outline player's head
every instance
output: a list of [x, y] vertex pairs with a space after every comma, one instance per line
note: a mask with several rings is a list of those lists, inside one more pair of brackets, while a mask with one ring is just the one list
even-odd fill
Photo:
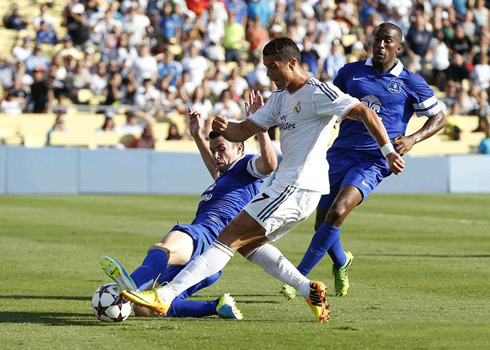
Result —
[[373, 50], [373, 59], [375, 63], [388, 64], [394, 61], [397, 55], [402, 49], [402, 33], [400, 28], [393, 23], [385, 22], [378, 26], [375, 31], [374, 35]]
[[296, 71], [301, 67], [301, 54], [295, 42], [289, 38], [285, 37], [281, 37], [272, 40], [263, 48], [263, 62], [267, 69], [267, 76], [273, 81], [279, 89], [287, 88], [290, 82], [294, 79]]
[[209, 147], [216, 165], [217, 170], [221, 173], [226, 172], [233, 163], [243, 155], [244, 151], [244, 142], [231, 142], [227, 140], [219, 133], [215, 131], [211, 131], [209, 135]]

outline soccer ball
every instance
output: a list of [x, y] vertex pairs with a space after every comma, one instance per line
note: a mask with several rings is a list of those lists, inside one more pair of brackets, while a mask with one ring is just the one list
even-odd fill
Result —
[[114, 283], [108, 283], [110, 284], [105, 284], [99, 287], [95, 292], [92, 299], [92, 309], [95, 315], [100, 321], [113, 323], [116, 322], [122, 322], [128, 318], [132, 311], [132, 303], [124, 298], [121, 294], [120, 288]]

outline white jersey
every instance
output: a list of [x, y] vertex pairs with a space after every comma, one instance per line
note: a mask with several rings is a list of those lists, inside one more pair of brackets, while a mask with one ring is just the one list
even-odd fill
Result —
[[266, 104], [248, 118], [257, 125], [266, 130], [275, 125], [280, 127], [280, 142], [283, 159], [276, 175], [276, 180], [285, 185], [293, 185], [301, 189], [317, 191], [323, 194], [329, 194], [328, 163], [326, 159], [326, 154], [332, 130], [338, 118], [342, 118], [354, 105], [360, 103], [358, 99], [344, 93], [331, 83], [322, 83], [312, 77], [307, 83], [291, 95], [286, 89], [273, 92]]

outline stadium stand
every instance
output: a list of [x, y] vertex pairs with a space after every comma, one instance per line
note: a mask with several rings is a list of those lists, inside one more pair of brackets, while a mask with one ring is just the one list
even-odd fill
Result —
[[[219, 113], [235, 119], [243, 117], [243, 104], [250, 89], [259, 89], [266, 98], [274, 89], [260, 62], [261, 48], [270, 39], [284, 34], [294, 39], [302, 51], [303, 60], [310, 74], [324, 81], [331, 81], [344, 63], [364, 59], [370, 56], [374, 28], [383, 21], [391, 21], [401, 27], [405, 36], [405, 50], [400, 58], [407, 68], [418, 72], [429, 82], [439, 100], [445, 105], [449, 128], [414, 148], [410, 155], [442, 155], [475, 153], [486, 132], [479, 125], [490, 113], [488, 98], [490, 83], [490, 68], [488, 64], [490, 12], [486, 1], [403, 2], [391, 0], [373, 1], [266, 1], [222, 0], [208, 1], [130, 0], [120, 1], [84, 0], [78, 1], [6, 0], [0, 10], [0, 142], [11, 146], [42, 147], [48, 145], [76, 147], [124, 147], [131, 138], [116, 132], [96, 132], [105, 122], [104, 112], [109, 111], [116, 127], [126, 124], [125, 112], [141, 110], [153, 118], [152, 126], [155, 150], [197, 152], [187, 130], [185, 111], [189, 106], [202, 112], [208, 127], [214, 115]], [[40, 39], [41, 24], [54, 30], [58, 42], [54, 44]], [[176, 123], [181, 140], [167, 141], [170, 123]], [[425, 118], [411, 118], [408, 134], [423, 126]], [[63, 130], [49, 132], [56, 124], [57, 113], [62, 115]], [[465, 12], [473, 12], [471, 24], [465, 21]], [[139, 119], [138, 123], [142, 128], [149, 120]], [[423, 42], [413, 40], [422, 32]], [[234, 38], [240, 38], [239, 44], [230, 44]], [[257, 147], [252, 139], [249, 147]], [[277, 129], [270, 133], [277, 138]], [[131, 137], [140, 137], [141, 131]]]

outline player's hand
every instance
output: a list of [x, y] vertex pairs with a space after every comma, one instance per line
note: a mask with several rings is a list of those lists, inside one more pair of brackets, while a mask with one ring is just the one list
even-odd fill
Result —
[[189, 131], [192, 137], [195, 138], [201, 135], [202, 135], [202, 131], [204, 128], [204, 122], [202, 119], [201, 114], [191, 108], [188, 108], [189, 120]]
[[228, 126], [228, 122], [227, 118], [221, 115], [217, 115], [213, 121], [212, 124], [212, 129], [217, 132], [219, 133], [223, 133], [227, 128]]
[[261, 91], [257, 91], [251, 90], [249, 94], [250, 104], [246, 101], [245, 104], [246, 116], [248, 117], [259, 109], [263, 107], [264, 103], [263, 98], [260, 92]]
[[398, 153], [394, 152], [392, 152], [386, 156], [386, 159], [388, 163], [389, 169], [396, 175], [397, 175], [403, 171], [405, 164], [404, 160], [403, 159]]
[[395, 138], [392, 143], [397, 146], [395, 148], [397, 153], [402, 156], [406, 155], [412, 148], [414, 146], [415, 142], [412, 137], [401, 135]]

